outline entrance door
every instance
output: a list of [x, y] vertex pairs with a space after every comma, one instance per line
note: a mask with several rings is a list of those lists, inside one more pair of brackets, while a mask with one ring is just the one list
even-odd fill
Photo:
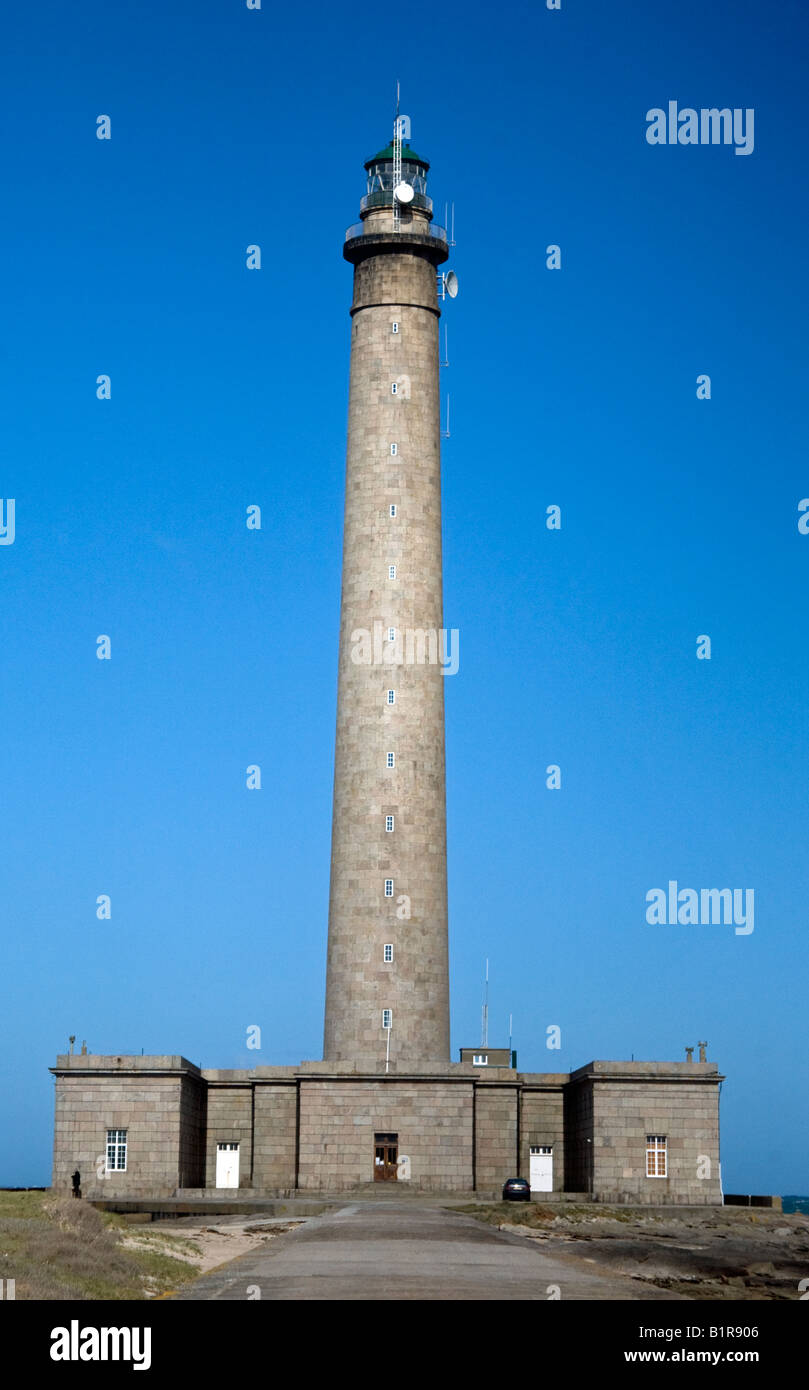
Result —
[[216, 1188], [239, 1188], [239, 1143], [219, 1143], [217, 1147], [216, 1164]]
[[386, 1133], [376, 1133], [375, 1138], [374, 1167], [374, 1181], [397, 1181], [398, 1169], [397, 1165], [398, 1157], [398, 1134]]
[[553, 1151], [552, 1146], [530, 1146], [530, 1187], [532, 1192], [549, 1192], [553, 1190]]

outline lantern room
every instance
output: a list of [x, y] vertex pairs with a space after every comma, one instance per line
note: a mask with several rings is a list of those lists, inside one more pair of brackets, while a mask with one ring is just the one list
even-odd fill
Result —
[[[367, 179], [367, 191], [361, 202], [361, 213], [379, 207], [393, 206], [394, 172], [394, 147], [392, 142], [365, 163]], [[401, 174], [399, 182], [409, 185], [413, 192], [412, 200], [408, 200], [411, 207], [432, 213], [432, 200], [426, 196], [426, 186], [429, 163], [418, 154], [404, 141], [401, 146]]]

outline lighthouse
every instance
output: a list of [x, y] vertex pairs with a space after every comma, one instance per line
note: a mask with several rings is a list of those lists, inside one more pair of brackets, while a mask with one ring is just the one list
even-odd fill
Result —
[[[718, 1104], [722, 1076], [701, 1050], [699, 1061], [640, 1062], [593, 1061], [571, 1072], [520, 1072], [513, 1049], [487, 1046], [461, 1048], [454, 1063], [449, 1052], [444, 676], [456, 668], [443, 642], [438, 318], [444, 298], [456, 290], [446, 231], [435, 223], [427, 185], [430, 164], [411, 146], [409, 120], [397, 113], [391, 142], [368, 160], [359, 220], [345, 233], [344, 257], [353, 267], [350, 373], [324, 1056], [292, 1066], [257, 1058], [249, 1068], [201, 1068], [177, 1052], [148, 1056], [106, 1052], [59, 1055], [55, 1068], [54, 1190], [67, 1192], [77, 1166], [89, 1200], [134, 1200], [142, 1210], [163, 1210], [166, 1197], [221, 1200], [217, 1189], [235, 1188], [247, 1200], [301, 1193], [375, 1193], [378, 1183], [399, 1183], [424, 1192], [500, 1195], [508, 1178], [527, 1175], [532, 1192], [633, 1204], [722, 1204]], [[544, 1022], [536, 994], [534, 1030]]]
[[360, 205], [360, 221], [347, 229], [342, 255], [354, 267], [351, 319], [350, 373], [324, 1048], [325, 1061], [351, 1062], [368, 1071], [400, 1070], [419, 1061], [445, 1066], [449, 1063], [449, 1022], [440, 447], [439, 336], [441, 266], [449, 256], [446, 230], [435, 223], [427, 185], [429, 164], [410, 144], [410, 119], [396, 114], [392, 141], [366, 162], [366, 190]]

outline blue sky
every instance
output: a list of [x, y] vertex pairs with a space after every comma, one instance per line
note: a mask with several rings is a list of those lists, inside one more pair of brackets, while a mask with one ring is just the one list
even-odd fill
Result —
[[[806, 605], [809, 537], [798, 533], [798, 502], [809, 495], [806, 437], [807, 12], [801, 4], [682, 0], [677, 6], [566, 0], [556, 13], [535, 2], [498, 9], [471, 4], [248, 9], [236, 0], [66, 7], [47, 2], [9, 18], [3, 62], [5, 186], [2, 496], [16, 500], [16, 540], [0, 550], [2, 777], [0, 883], [5, 944], [0, 1185], [49, 1182], [53, 1060], [73, 1032], [95, 1052], [177, 1052], [204, 1066], [246, 1066], [321, 1056], [351, 280], [340, 246], [364, 190], [363, 160], [388, 140], [396, 78], [437, 207], [455, 200], [459, 298], [447, 306], [452, 433], [444, 448], [445, 625], [460, 630], [460, 672], [446, 681], [453, 1050], [479, 1041], [484, 960], [490, 958], [490, 1042], [504, 1043], [511, 1013], [521, 1069], [565, 1071], [596, 1057], [680, 1059], [701, 1038], [724, 1073], [721, 1150], [726, 1191], [807, 1192], [806, 954], [809, 836]], [[755, 889], [755, 928], [646, 924], [645, 893], [668, 883]], [[755, 108], [755, 149], [648, 145], [646, 110], [678, 106]], [[245, 767], [261, 764], [262, 791], [245, 790]], [[262, 506], [262, 531], [246, 530], [245, 508]], [[247, 245], [262, 246], [262, 270], [245, 269]], [[545, 529], [547, 505], [562, 507], [562, 530]], [[96, 920], [98, 894], [112, 896], [112, 920]], [[544, 268], [550, 243], [562, 246], [562, 270]], [[251, 1024], [262, 1026], [262, 1053], [245, 1049]], [[112, 637], [112, 661], [95, 659], [100, 633]], [[112, 377], [112, 399], [95, 399], [99, 373]], [[696, 660], [698, 635], [711, 635], [712, 660]], [[100, 113], [111, 116], [112, 140], [95, 139]], [[562, 790], [545, 787], [549, 764], [562, 767]], [[711, 375], [711, 401], [696, 399], [699, 374]], [[562, 1028], [561, 1051], [544, 1046], [550, 1024]]]

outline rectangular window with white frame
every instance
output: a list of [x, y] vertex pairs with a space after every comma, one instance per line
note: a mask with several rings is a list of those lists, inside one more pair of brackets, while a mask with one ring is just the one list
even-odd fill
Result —
[[386, 818], [385, 830], [389, 833], [394, 831], [394, 815], [387, 815]]
[[387, 767], [391, 769], [395, 767], [395, 752], [388, 752], [386, 757]]
[[396, 578], [396, 565], [389, 565], [389, 579], [392, 580]]
[[646, 1176], [650, 1178], [667, 1178], [667, 1137], [659, 1135], [646, 1135]]
[[394, 881], [391, 879], [386, 879], [384, 883], [384, 894], [386, 898], [392, 898], [394, 894]]
[[390, 517], [394, 519], [397, 515], [397, 504], [390, 504]]
[[127, 1129], [108, 1129], [106, 1145], [106, 1172], [127, 1171]]
[[395, 690], [388, 690], [387, 695], [387, 703], [390, 707], [395, 704]]
[[395, 457], [398, 453], [398, 446], [396, 442], [392, 442], [390, 445], [390, 455]]
[[392, 1010], [387, 1008], [382, 1010], [382, 1026], [383, 1030], [388, 1031], [392, 1029]]
[[393, 963], [393, 943], [386, 943], [383, 947], [383, 959], [384, 963]]

